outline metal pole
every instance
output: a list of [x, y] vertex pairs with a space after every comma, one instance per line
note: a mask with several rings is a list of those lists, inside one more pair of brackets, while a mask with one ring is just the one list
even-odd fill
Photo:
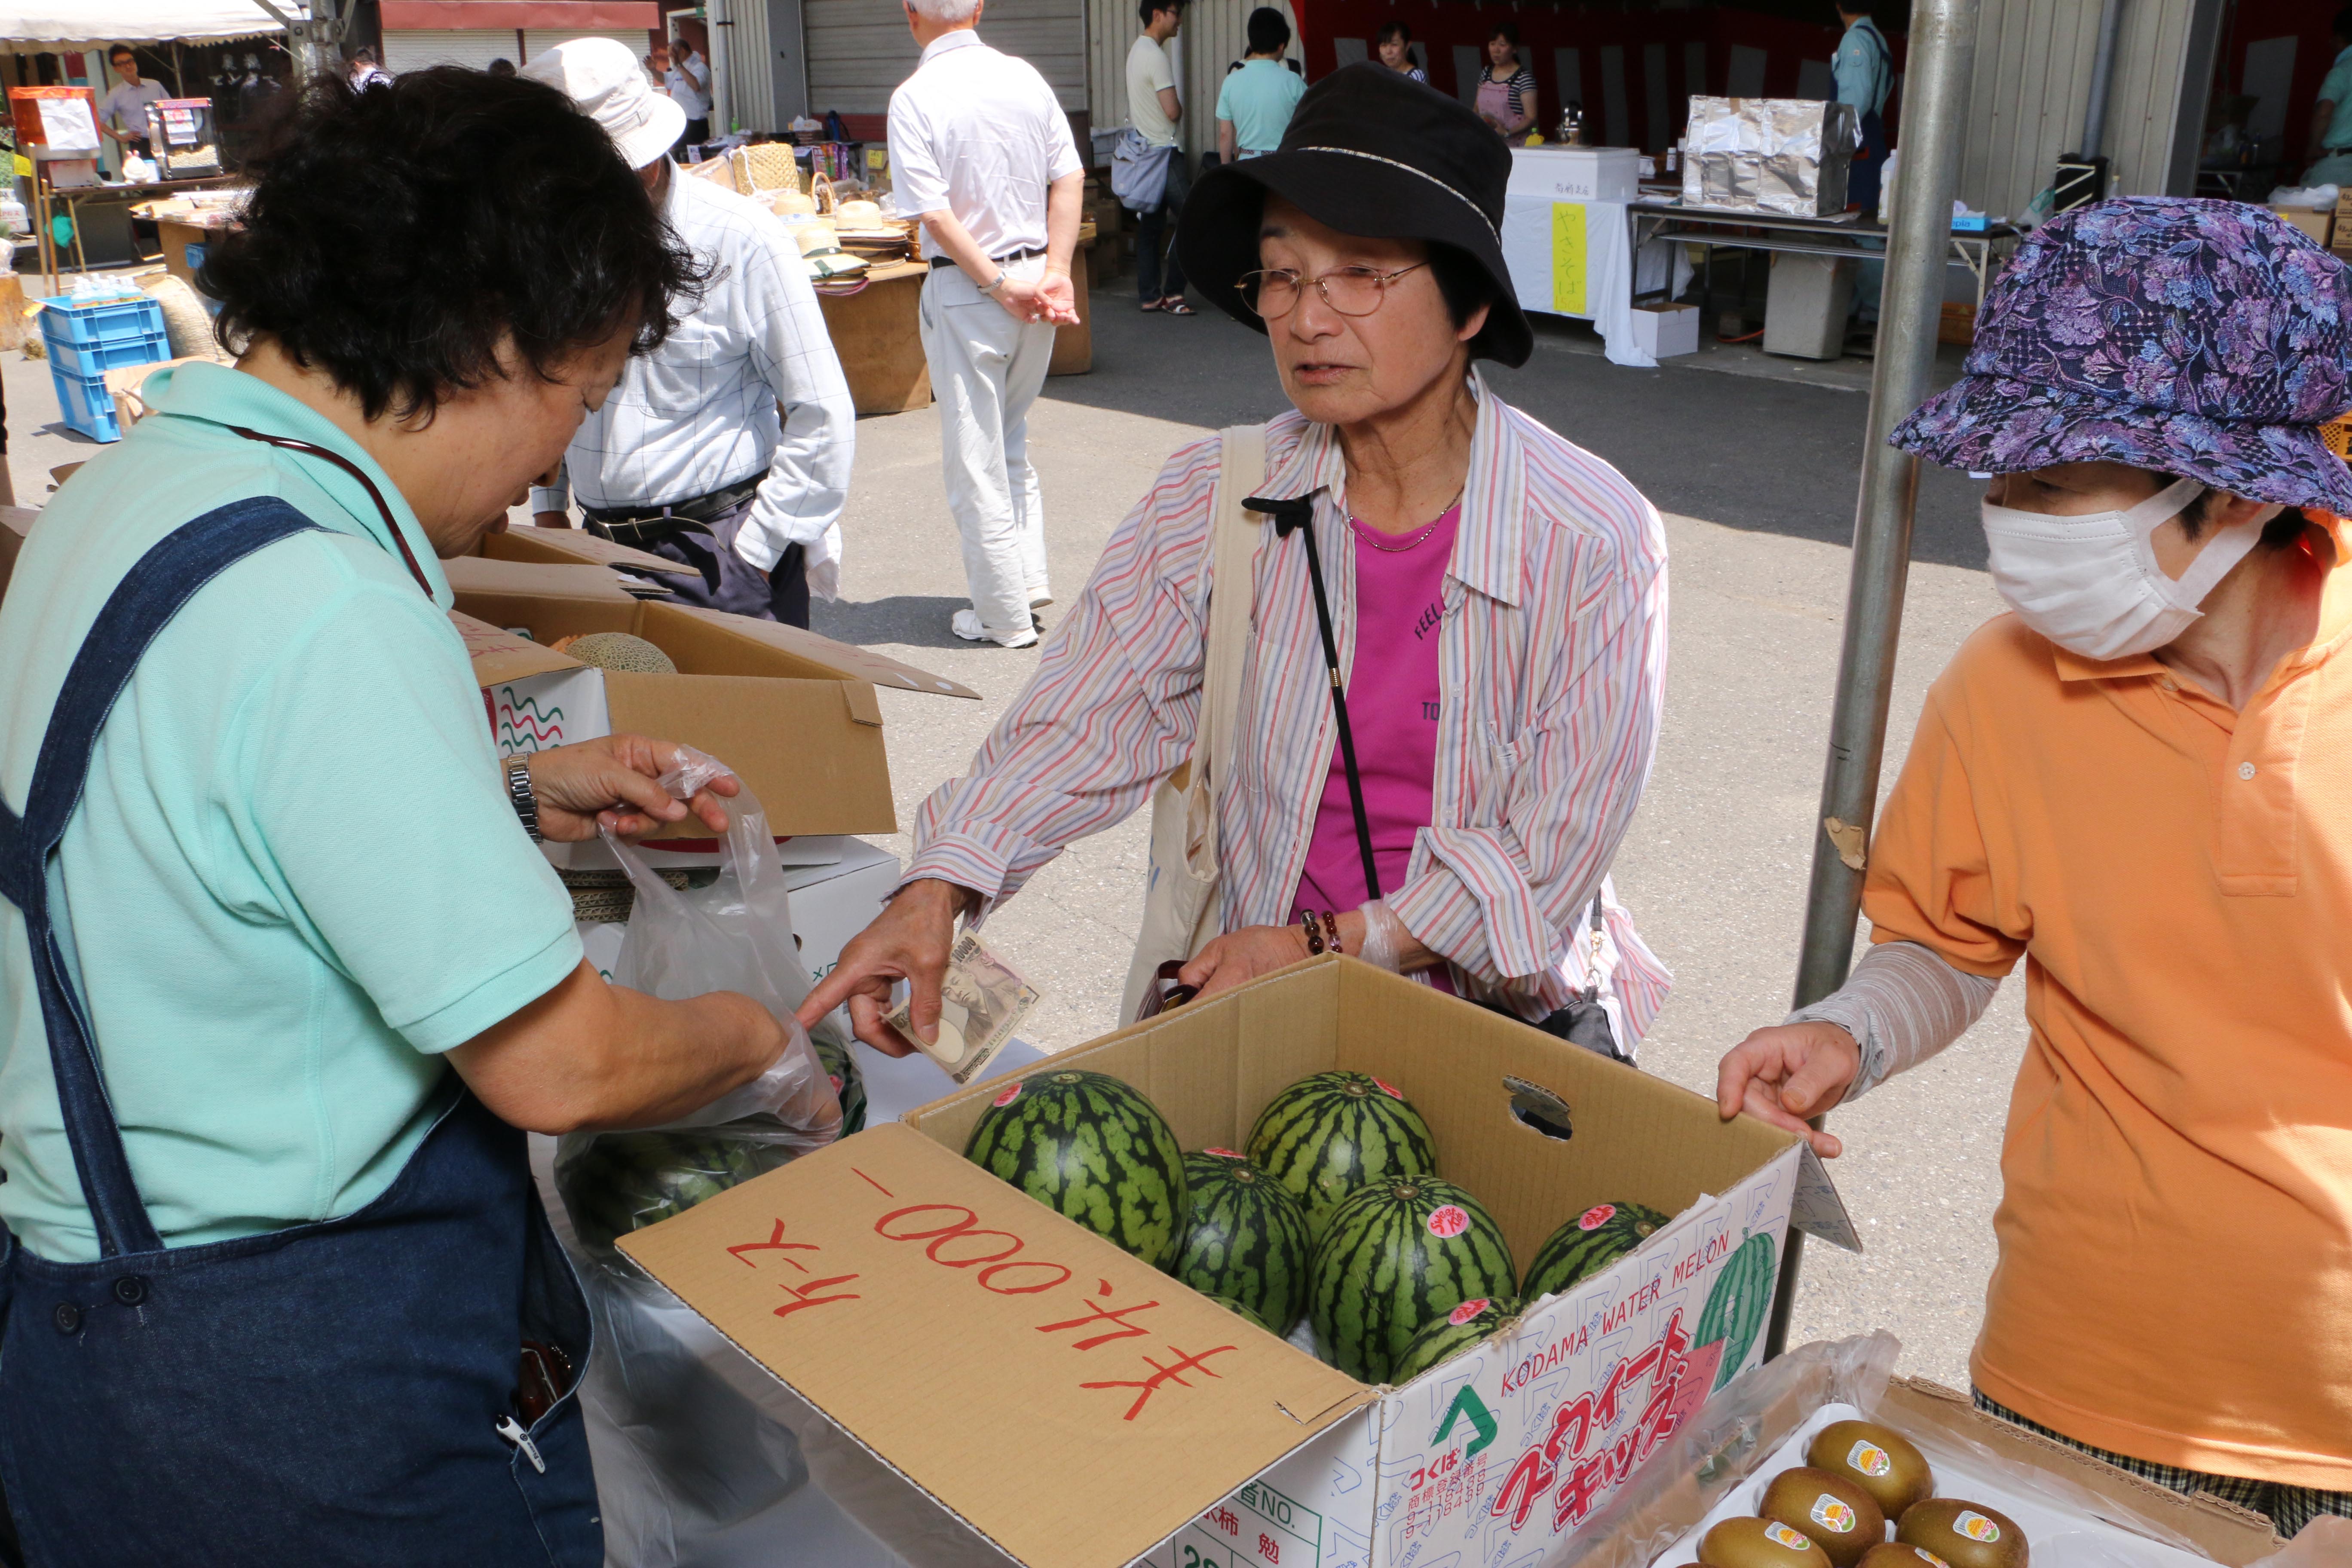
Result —
[[[1801, 1006], [1835, 991], [1848, 974], [1861, 901], [1868, 833], [1874, 815], [1916, 510], [1918, 459], [1886, 444], [1888, 432], [1927, 397], [1935, 366], [1953, 198], [1965, 140], [1979, 0], [1913, 0], [1900, 160], [1884, 278], [1880, 329], [1866, 426], [1847, 606], [1795, 997]], [[1801, 1237], [1792, 1230], [1784, 1251], [1766, 1346], [1768, 1359], [1784, 1350], [1798, 1277]]]
[[2099, 28], [2078, 157], [2086, 161], [2100, 155], [2122, 9], [2122, 0], [2103, 0]]

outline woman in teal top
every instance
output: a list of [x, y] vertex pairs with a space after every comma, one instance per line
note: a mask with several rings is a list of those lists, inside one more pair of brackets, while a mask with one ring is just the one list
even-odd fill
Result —
[[1306, 86], [1302, 78], [1282, 59], [1292, 35], [1284, 16], [1270, 6], [1255, 8], [1246, 20], [1247, 57], [1226, 74], [1215, 105], [1220, 154], [1225, 162], [1262, 155], [1276, 149]]
[[[601, 1530], [572, 1380], [588, 1353], [586, 1312], [532, 1192], [520, 1131], [658, 1123], [753, 1079], [787, 1047], [785, 1026], [743, 995], [667, 1003], [607, 984], [583, 959], [566, 894], [531, 839], [643, 831], [687, 814], [654, 781], [675, 747], [627, 735], [547, 752], [501, 768], [437, 560], [467, 552], [546, 468], [698, 279], [604, 130], [541, 85], [445, 68], [354, 92], [336, 79], [315, 85], [257, 174], [243, 231], [217, 241], [204, 276], [236, 367], [194, 363], [149, 382], [154, 412], [68, 480], [28, 534], [0, 618], [0, 1475], [28, 1560], [67, 1565], [135, 1562], [601, 1563]], [[551, 1387], [518, 1377], [527, 1343]]]

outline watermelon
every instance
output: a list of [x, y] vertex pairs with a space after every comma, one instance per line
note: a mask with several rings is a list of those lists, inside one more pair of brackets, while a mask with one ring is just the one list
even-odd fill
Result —
[[1275, 1097], [1260, 1113], [1248, 1138], [1248, 1158], [1287, 1187], [1306, 1208], [1311, 1230], [1319, 1238], [1334, 1209], [1362, 1184], [1379, 1178], [1436, 1175], [1439, 1165], [1427, 1123], [1398, 1090], [1373, 1076], [1351, 1071], [1328, 1071], [1299, 1080]]
[[846, 1043], [835, 1041], [827, 1035], [811, 1035], [812, 1044], [831, 1081], [842, 1110], [842, 1122], [838, 1136], [845, 1138], [862, 1130], [866, 1125], [866, 1098], [860, 1070]]
[[1713, 1388], [1720, 1389], [1740, 1371], [1767, 1317], [1777, 1283], [1775, 1248], [1770, 1234], [1749, 1236], [1726, 1263], [1711, 1290], [1695, 1332], [1695, 1342], [1702, 1347], [1722, 1340], [1724, 1346]]
[[1243, 1302], [1228, 1296], [1208, 1294], [1208, 1300], [1255, 1326], [1271, 1332], [1275, 1332], [1265, 1320]]
[[1600, 1271], [1639, 1247], [1648, 1237], [1667, 1224], [1671, 1216], [1645, 1205], [1622, 1201], [1595, 1205], [1555, 1231], [1538, 1250], [1525, 1278], [1525, 1295], [1529, 1301], [1555, 1294]]
[[1511, 1298], [1515, 1290], [1512, 1260], [1500, 1228], [1475, 1198], [1460, 1187], [1431, 1175], [1390, 1178], [1366, 1184], [1335, 1209], [1313, 1255], [1310, 1315], [1318, 1342], [1329, 1363], [1362, 1383], [1390, 1382], [1398, 1358], [1423, 1327], [1471, 1299]]
[[1389, 1380], [1401, 1385], [1486, 1340], [1516, 1313], [1517, 1303], [1507, 1299], [1493, 1300], [1474, 1298], [1458, 1304], [1446, 1314], [1428, 1323], [1414, 1335], [1396, 1359]]
[[559, 1149], [555, 1182], [578, 1238], [593, 1253], [609, 1253], [616, 1237], [678, 1215], [727, 1189], [788, 1163], [793, 1154], [783, 1146], [749, 1137], [722, 1135], [724, 1129], [664, 1131], [609, 1132], [567, 1138]]
[[1286, 1333], [1306, 1310], [1311, 1243], [1305, 1212], [1288, 1191], [1234, 1151], [1211, 1150], [1184, 1156], [1188, 1205], [1179, 1257], [1169, 1271], [1202, 1294], [1235, 1300], [1276, 1333]]
[[1084, 1069], [1066, 1068], [1034, 1073], [1003, 1088], [980, 1119], [965, 1152], [969, 1160], [1149, 1264], [1164, 1268], [1174, 1262], [1182, 1233], [1186, 1190], [1181, 1150], [1162, 1117], [1142, 1094], [1120, 1079]]

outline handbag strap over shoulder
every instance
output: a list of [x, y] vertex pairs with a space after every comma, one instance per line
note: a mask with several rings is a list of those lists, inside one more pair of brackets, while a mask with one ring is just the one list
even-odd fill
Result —
[[1209, 606], [1202, 704], [1194, 747], [1192, 780], [1216, 787], [1233, 753], [1233, 731], [1237, 716], [1250, 632], [1255, 557], [1261, 525], [1241, 504], [1263, 481], [1265, 471], [1265, 426], [1230, 427], [1223, 431], [1220, 476], [1214, 491]]

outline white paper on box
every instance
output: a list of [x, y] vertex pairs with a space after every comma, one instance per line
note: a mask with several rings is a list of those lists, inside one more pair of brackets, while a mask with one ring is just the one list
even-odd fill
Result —
[[[1704, 1198], [1614, 1268], [1529, 1311], [1510, 1330], [1385, 1396], [1368, 1415], [1378, 1439], [1367, 1446], [1353, 1421], [1274, 1466], [1145, 1558], [1155, 1568], [1405, 1568], [1514, 1563], [1543, 1557], [1577, 1531], [1716, 1388], [1762, 1360], [1763, 1330], [1803, 1162], [1794, 1146], [1722, 1197]], [[1268, 1527], [1270, 1510], [1293, 1521], [1286, 1531]]]
[[89, 101], [77, 97], [68, 99], [37, 99], [43, 128], [45, 147], [52, 153], [93, 152], [99, 149], [98, 131]]
[[528, 753], [609, 734], [610, 723], [601, 670], [591, 667], [551, 671], [483, 687], [483, 697], [496, 746], [501, 757]]

